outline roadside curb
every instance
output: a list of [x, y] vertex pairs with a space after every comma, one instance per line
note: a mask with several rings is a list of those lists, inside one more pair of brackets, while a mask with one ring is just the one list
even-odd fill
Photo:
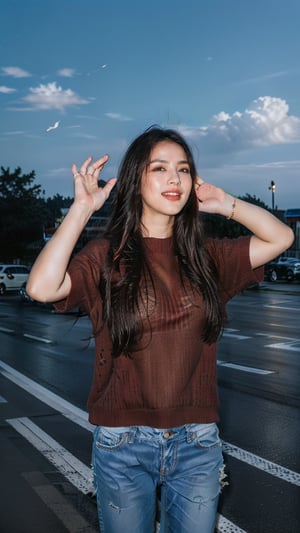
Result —
[[253, 287], [250, 287], [246, 289], [247, 291], [258, 292], [265, 292], [280, 293], [293, 296], [300, 296], [300, 284], [296, 288], [294, 285], [292, 290], [291, 287], [276, 287], [276, 283], [272, 284], [272, 286], [265, 285], [263, 282], [257, 286]]

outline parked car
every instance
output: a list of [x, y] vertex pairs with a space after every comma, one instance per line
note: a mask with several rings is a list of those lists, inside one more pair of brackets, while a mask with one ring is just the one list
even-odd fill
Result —
[[24, 283], [19, 291], [19, 294], [22, 302], [30, 303], [34, 303], [35, 302], [29, 295], [26, 290], [26, 283]]
[[267, 280], [274, 282], [278, 280], [286, 280], [287, 282], [291, 282], [295, 280], [300, 280], [300, 259], [289, 257], [279, 257], [278, 259], [267, 264], [265, 269], [266, 275]]
[[6, 264], [0, 264], [0, 295], [4, 295], [8, 291], [15, 291], [20, 289], [27, 281], [29, 275], [29, 271], [28, 267], [24, 265]]

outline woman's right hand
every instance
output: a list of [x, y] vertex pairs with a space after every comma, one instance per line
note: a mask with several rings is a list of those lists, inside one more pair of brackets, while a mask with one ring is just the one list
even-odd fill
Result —
[[110, 179], [102, 189], [98, 184], [99, 175], [109, 158], [109, 155], [105, 155], [93, 162], [93, 158], [89, 157], [84, 161], [79, 171], [75, 163], [72, 166], [72, 171], [74, 179], [74, 203], [86, 206], [90, 211], [94, 212], [100, 209], [109, 196], [112, 189], [116, 182], [116, 178]]

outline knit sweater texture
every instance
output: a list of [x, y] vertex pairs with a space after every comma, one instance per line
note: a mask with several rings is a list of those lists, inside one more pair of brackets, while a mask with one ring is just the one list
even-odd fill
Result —
[[[145, 238], [146, 252], [153, 274], [155, 294], [149, 289], [147, 315], [145, 316], [143, 337], [130, 357], [123, 354], [116, 358], [112, 358], [110, 334], [106, 325], [99, 334], [102, 321], [102, 303], [99, 287], [101, 273], [109, 243], [103, 239], [92, 240], [71, 260], [68, 270], [71, 280], [71, 291], [67, 299], [55, 304], [56, 310], [63, 311], [79, 306], [85, 309], [90, 319], [95, 338], [95, 355], [93, 381], [88, 400], [89, 420], [94, 425], [114, 426], [145, 425], [158, 428], [170, 428], [185, 424], [215, 422], [219, 421], [216, 362], [216, 343], [209, 345], [201, 340], [204, 322], [203, 301], [201, 295], [191, 288], [183, 288], [180, 279], [177, 260], [173, 250], [173, 238]], [[219, 271], [221, 292], [220, 296], [224, 304], [246, 287], [263, 280], [263, 267], [252, 271], [249, 259], [249, 236], [236, 239], [209, 239], [206, 246]]]

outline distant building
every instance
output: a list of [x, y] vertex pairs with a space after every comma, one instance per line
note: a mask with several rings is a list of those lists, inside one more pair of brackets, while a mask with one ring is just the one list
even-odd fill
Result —
[[295, 257], [300, 258], [300, 208], [293, 208], [287, 209], [284, 213], [284, 218], [286, 223], [293, 229], [295, 236], [295, 240], [292, 246], [289, 250], [288, 255]]

